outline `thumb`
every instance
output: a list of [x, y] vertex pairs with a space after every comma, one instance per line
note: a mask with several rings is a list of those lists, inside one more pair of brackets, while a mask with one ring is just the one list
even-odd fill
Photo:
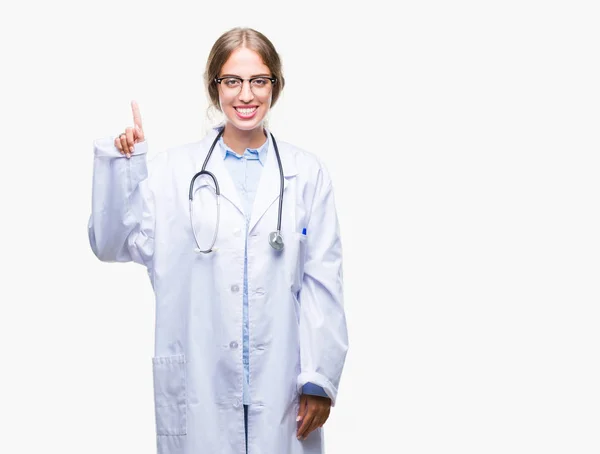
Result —
[[304, 417], [306, 413], [307, 409], [307, 405], [308, 401], [305, 394], [300, 395], [300, 403], [299, 408], [298, 415], [296, 419], [297, 422], [302, 420]]

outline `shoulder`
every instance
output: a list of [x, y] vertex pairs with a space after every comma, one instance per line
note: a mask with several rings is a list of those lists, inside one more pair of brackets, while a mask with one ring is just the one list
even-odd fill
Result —
[[[183, 159], [184, 160], [190, 157], [197, 155], [202, 152], [204, 139], [197, 141], [188, 143], [173, 145], [158, 153], [157, 157], [161, 155], [163, 160], [168, 160], [172, 162], [176, 162]], [[204, 154], [206, 154], [206, 150], [204, 150]]]
[[330, 181], [330, 176], [326, 164], [323, 159], [314, 152], [295, 145], [285, 141], [278, 141], [276, 142], [279, 146], [285, 171], [285, 167], [286, 161], [292, 164], [295, 168], [298, 175], [312, 181], [316, 184], [317, 180], [322, 180]]

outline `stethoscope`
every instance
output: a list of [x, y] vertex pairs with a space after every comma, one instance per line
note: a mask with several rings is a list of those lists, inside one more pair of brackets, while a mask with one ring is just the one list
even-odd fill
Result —
[[[193, 176], [190, 184], [189, 193], [189, 206], [190, 220], [196, 247], [194, 251], [198, 253], [209, 253], [214, 251], [214, 246], [217, 238], [220, 219], [220, 189], [216, 178], [214, 174], [206, 170], [206, 166], [211, 156], [213, 150], [216, 144], [224, 132], [224, 128], [222, 128], [214, 140], [211, 146], [204, 162], [201, 170]], [[207, 175], [211, 177], [215, 185], [215, 189], [217, 209], [216, 224], [211, 246], [207, 250], [202, 250], [199, 245], [193, 219], [194, 219], [193, 210], [193, 189], [196, 178], [202, 175]], [[281, 234], [281, 225], [284, 179], [284, 177], [282, 165], [277, 145], [274, 136], [270, 133], [274, 146], [279, 168], [280, 176], [280, 187], [278, 217], [277, 230], [269, 234], [268, 239], [270, 246], [277, 251], [281, 251], [284, 247], [284, 243]]]

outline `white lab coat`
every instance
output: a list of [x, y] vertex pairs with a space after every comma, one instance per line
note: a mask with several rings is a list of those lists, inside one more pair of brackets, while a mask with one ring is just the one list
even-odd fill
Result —
[[[92, 212], [89, 223], [89, 242], [95, 254], [102, 261], [133, 261], [146, 265], [156, 296], [155, 347], [152, 365], [158, 454], [243, 454], [245, 442], [242, 397], [243, 363], [242, 359], [244, 243], [246, 223], [240, 199], [217, 146], [206, 168], [217, 176], [222, 196], [217, 251], [210, 254], [197, 254], [189, 218], [188, 193], [191, 177], [199, 171], [217, 131], [213, 129], [202, 141], [163, 151], [147, 162], [147, 142], [138, 143], [130, 160], [120, 154], [110, 138], [95, 141]], [[324, 452], [323, 427], [312, 432], [305, 441], [296, 439], [299, 398], [302, 386], [309, 381], [324, 388], [334, 407], [348, 346], [342, 287], [342, 249], [330, 175], [315, 155], [278, 140], [284, 175], [284, 194], [281, 232], [286, 246], [279, 254], [268, 244], [268, 234], [276, 229], [279, 197], [280, 178], [274, 147], [270, 145], [253, 207], [248, 236], [249, 358], [249, 381], [251, 400], [248, 416], [248, 454], [320, 454]], [[201, 186], [212, 183], [205, 176], [195, 182], [194, 221], [203, 250], [212, 240], [216, 210], [214, 193]]]

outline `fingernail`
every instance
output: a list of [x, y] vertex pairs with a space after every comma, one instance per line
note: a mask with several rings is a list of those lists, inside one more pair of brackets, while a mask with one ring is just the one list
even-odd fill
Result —
[[300, 416], [299, 416], [296, 418], [296, 422], [300, 421], [301, 419], [302, 421], [302, 417]]
[[126, 154], [127, 158], [130, 158], [132, 156], [130, 155], [132, 154], [128, 153]]
[[132, 147], [130, 147], [129, 150], [132, 154], [134, 150], [134, 148]]

